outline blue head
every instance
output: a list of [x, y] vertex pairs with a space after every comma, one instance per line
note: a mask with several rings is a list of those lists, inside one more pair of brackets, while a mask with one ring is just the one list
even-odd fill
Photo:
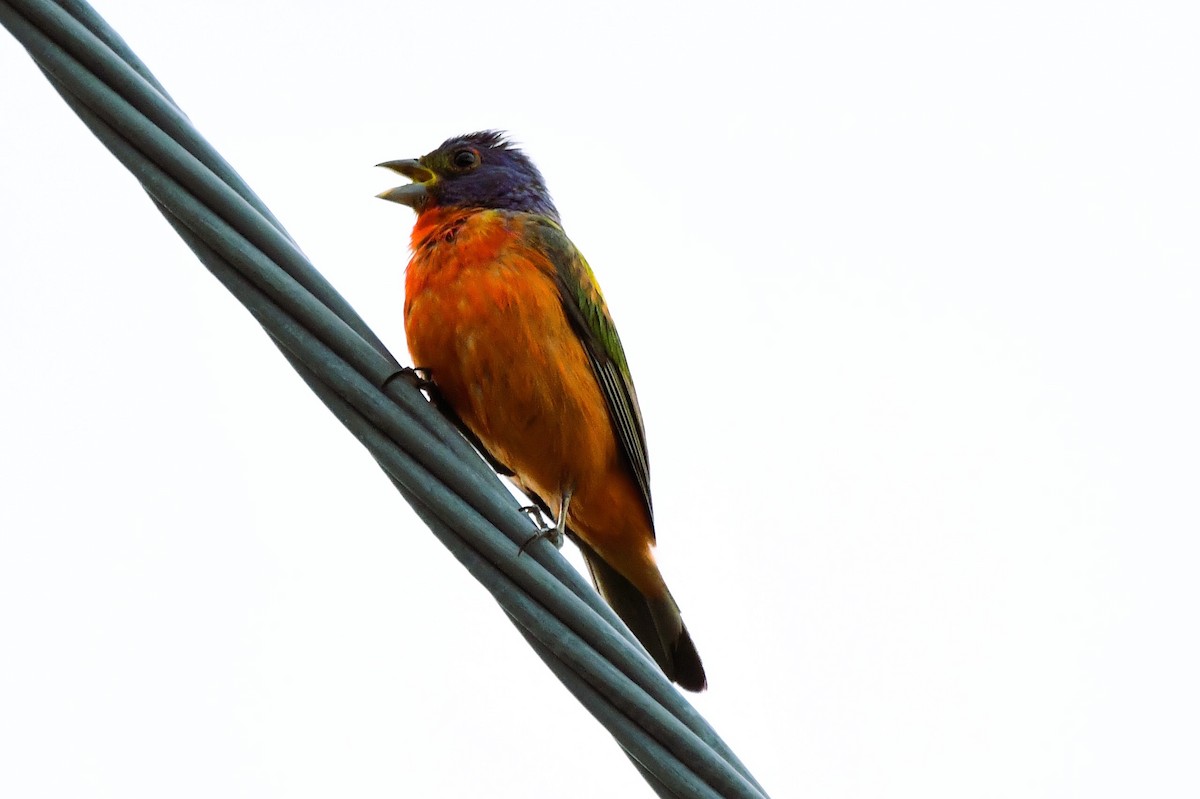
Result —
[[382, 198], [408, 205], [419, 212], [430, 209], [451, 207], [513, 210], [538, 214], [558, 220], [558, 214], [539, 171], [529, 158], [497, 131], [482, 131], [449, 139], [435, 150], [417, 159], [393, 161], [379, 164], [412, 179], [412, 184], [395, 188], [378, 195]]

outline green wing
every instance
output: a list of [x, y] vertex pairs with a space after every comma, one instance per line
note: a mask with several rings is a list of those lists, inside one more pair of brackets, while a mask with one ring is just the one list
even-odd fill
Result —
[[548, 255], [556, 270], [556, 278], [566, 314], [583, 342], [609, 411], [610, 418], [622, 451], [652, 516], [648, 458], [642, 417], [624, 351], [597, 282], [585, 259], [556, 223], [541, 217], [535, 227], [542, 249]]

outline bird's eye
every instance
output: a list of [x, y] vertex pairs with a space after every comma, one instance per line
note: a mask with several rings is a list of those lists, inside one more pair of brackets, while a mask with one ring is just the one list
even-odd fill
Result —
[[479, 155], [473, 150], [461, 150], [455, 153], [452, 158], [452, 162], [455, 167], [462, 170], [468, 170], [478, 165], [479, 161]]

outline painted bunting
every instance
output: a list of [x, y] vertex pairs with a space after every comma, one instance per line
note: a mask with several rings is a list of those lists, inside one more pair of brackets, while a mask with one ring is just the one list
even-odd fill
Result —
[[655, 536], [643, 422], [625, 353], [592, 269], [566, 235], [540, 172], [529, 158], [499, 132], [486, 131], [453, 138], [421, 158], [380, 163], [413, 181], [378, 195], [417, 211], [405, 284], [404, 324], [413, 363], [426, 370], [441, 399], [494, 466], [555, 517], [557, 538], [567, 533], [580, 547], [596, 588], [648, 650], [670, 680], [693, 692], [706, 688], [704, 668], [653, 556]]

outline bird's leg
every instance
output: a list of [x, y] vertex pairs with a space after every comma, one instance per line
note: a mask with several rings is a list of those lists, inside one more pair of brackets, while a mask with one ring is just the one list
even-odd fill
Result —
[[[563, 544], [567, 521], [567, 514], [573, 490], [566, 490], [563, 494], [560, 509], [557, 520], [554, 524], [539, 528], [538, 532], [521, 545], [518, 554], [522, 554], [533, 542], [542, 538], [547, 538], [557, 549], [561, 549]], [[540, 509], [530, 506], [521, 510], [528, 513], [532, 510], [536, 510], [542, 516]], [[531, 512], [530, 517], [534, 518]]]
[[546, 532], [550, 535], [550, 539], [556, 548], [561, 550], [563, 544], [567, 521], [568, 510], [573, 491], [569, 489], [563, 492], [562, 498], [557, 521], [553, 529]]

